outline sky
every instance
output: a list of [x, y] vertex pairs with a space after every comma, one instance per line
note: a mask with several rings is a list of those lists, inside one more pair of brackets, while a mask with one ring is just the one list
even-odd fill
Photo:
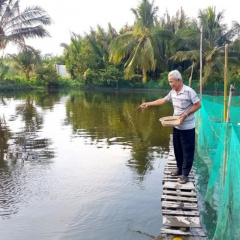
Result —
[[[70, 38], [71, 32], [83, 35], [85, 33], [89, 33], [91, 27], [95, 30], [98, 24], [106, 30], [109, 22], [118, 31], [127, 23], [131, 26], [134, 22], [134, 15], [130, 9], [138, 6], [140, 0], [69, 0], [65, 1], [61, 0], [20, 0], [20, 6], [22, 10], [28, 6], [41, 6], [50, 16], [54, 22], [51, 26], [46, 27], [50, 34], [51, 38], [28, 40], [26, 44], [30, 45], [39, 50], [44, 54], [49, 53], [55, 55], [61, 55], [64, 49], [59, 45], [62, 43], [70, 44]], [[192, 18], [192, 17], [196, 18], [198, 13], [199, 9], [204, 9], [210, 6], [215, 6], [217, 11], [218, 12], [224, 10], [225, 12], [225, 18], [224, 23], [227, 23], [230, 28], [232, 21], [238, 21], [240, 24], [240, 15], [236, 1], [231, 0], [227, 1], [219, 0], [202, 0], [198, 1], [186, 0], [155, 0], [153, 4], [159, 8], [157, 15], [158, 17], [163, 15], [167, 10], [171, 17], [182, 7], [188, 17]], [[13, 46], [9, 46], [6, 51], [10, 53], [18, 51]]]

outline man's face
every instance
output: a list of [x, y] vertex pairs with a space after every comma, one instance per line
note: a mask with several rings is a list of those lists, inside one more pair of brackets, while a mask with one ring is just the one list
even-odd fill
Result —
[[169, 84], [173, 90], [178, 90], [181, 85], [182, 82], [178, 79], [179, 80], [175, 80], [173, 76], [169, 76], [168, 79]]

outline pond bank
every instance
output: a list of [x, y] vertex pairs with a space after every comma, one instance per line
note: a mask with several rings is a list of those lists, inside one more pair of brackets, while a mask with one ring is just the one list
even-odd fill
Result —
[[[10, 80], [4, 80], [0, 81], [0, 93], [13, 92], [39, 91], [51, 91], [74, 90], [95, 91], [112, 92], [157, 92], [161, 91], [166, 93], [170, 91], [170, 86], [167, 85], [161, 86], [156, 83], [154, 86], [151, 84], [141, 87], [128, 87], [124, 86], [118, 87], [94, 86], [84, 86], [79, 82], [75, 80], [63, 79], [61, 81], [54, 83], [50, 86], [47, 85], [42, 82], [32, 81], [26, 81], [18, 80], [20, 81]], [[203, 86], [203, 94], [214, 95], [223, 95], [224, 90], [223, 88], [223, 84], [211, 84]], [[236, 85], [235, 88], [234, 95], [240, 95], [240, 85]], [[199, 94], [199, 88], [196, 83], [191, 86]], [[186, 81], [183, 83], [187, 85]], [[228, 90], [229, 92], [229, 85]]]

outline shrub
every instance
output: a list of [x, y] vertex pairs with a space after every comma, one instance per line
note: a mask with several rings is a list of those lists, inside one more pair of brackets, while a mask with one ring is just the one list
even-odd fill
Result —
[[168, 73], [170, 72], [165, 72], [161, 73], [159, 81], [159, 85], [161, 88], [165, 88], [169, 87], [168, 77]]
[[6, 74], [2, 80], [1, 79], [0, 89], [1, 91], [5, 91], [22, 90], [40, 89], [44, 88], [43, 87], [43, 85], [41, 85], [37, 84], [35, 80], [28, 81], [25, 77], [16, 75], [14, 76], [13, 76]]

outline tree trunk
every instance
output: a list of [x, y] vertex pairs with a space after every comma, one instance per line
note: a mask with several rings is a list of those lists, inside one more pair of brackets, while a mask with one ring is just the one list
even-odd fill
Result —
[[28, 70], [25, 71], [25, 76], [28, 81], [29, 81], [30, 77], [30, 71]]

